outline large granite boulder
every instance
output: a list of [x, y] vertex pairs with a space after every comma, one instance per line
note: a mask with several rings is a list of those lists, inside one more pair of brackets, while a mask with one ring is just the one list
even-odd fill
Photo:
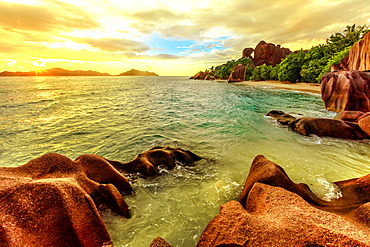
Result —
[[361, 118], [365, 113], [361, 111], [342, 111], [333, 118], [336, 119], [349, 122], [358, 122], [359, 118]]
[[[259, 183], [255, 183], [250, 193], [250, 197], [245, 208], [237, 201], [230, 201], [222, 206], [219, 213], [207, 226], [203, 232], [197, 244], [197, 247], [234, 246], [232, 247], [273, 246], [280, 247], [293, 246], [297, 247], [320, 246], [334, 246], [338, 247], [347, 246], [370, 246], [370, 242], [369, 237], [370, 231], [366, 224], [368, 219], [364, 218], [361, 225], [338, 215], [318, 209], [312, 206], [296, 194], [279, 187], [275, 187]], [[370, 212], [367, 204], [361, 215], [364, 216]]]
[[323, 76], [321, 84], [321, 89], [322, 99], [324, 102], [326, 109], [330, 111], [339, 112], [346, 110], [349, 111], [361, 111], [366, 112], [370, 111], [370, 72], [366, 72], [355, 70], [350, 71], [341, 71], [328, 73]]
[[259, 66], [264, 64], [268, 65], [275, 66], [281, 62], [287, 55], [291, 53], [291, 52], [288, 48], [284, 48], [280, 47], [280, 45], [275, 46], [275, 45], [271, 43], [267, 43], [263, 40], [259, 42], [254, 50], [254, 62], [255, 66]]
[[97, 209], [101, 205], [107, 205], [116, 212], [129, 218], [129, 208], [119, 191], [132, 192], [132, 187], [125, 177], [118, 172], [109, 162], [99, 156], [91, 155], [83, 155], [75, 161], [53, 152], [32, 160], [20, 167], [0, 167], [0, 234], [3, 246], [102, 246], [111, 243], [110, 237], [100, 216]]
[[199, 71], [197, 74], [189, 78], [189, 79], [200, 80], [205, 80], [209, 74], [208, 72]]
[[370, 246], [370, 226], [368, 222], [370, 211], [370, 175], [355, 179], [337, 182], [343, 197], [329, 201], [325, 201], [316, 197], [309, 189], [307, 185], [293, 183], [281, 167], [262, 156], [257, 156], [253, 162], [239, 202], [231, 201], [222, 206], [219, 213], [207, 226], [197, 243], [197, 247], [226, 246], [238, 246], [242, 247], [251, 246], [335, 246]]
[[228, 82], [240, 82], [245, 80], [246, 72], [246, 66], [245, 66], [242, 64], [238, 64], [235, 68], [233, 72], [230, 75], [228, 79]]
[[130, 210], [121, 194], [131, 194], [133, 190], [129, 182], [118, 170], [138, 173], [142, 172], [145, 176], [158, 174], [158, 167], [162, 165], [169, 170], [179, 164], [190, 165], [201, 158], [193, 153], [179, 148], [161, 147], [156, 147], [140, 154], [132, 161], [125, 163], [109, 160], [103, 157], [93, 154], [82, 155], [74, 160], [59, 154], [53, 153], [46, 154], [30, 161], [21, 167], [0, 167], [0, 246], [87, 246], [92, 247], [113, 246], [110, 237], [98, 211], [99, 206], [108, 207], [114, 212], [125, 217], [130, 217]]
[[366, 113], [359, 111], [343, 111], [333, 118], [335, 119], [344, 120], [342, 121], [351, 122], [357, 124], [361, 129], [364, 132], [369, 136], [370, 136], [370, 112], [366, 112]]
[[370, 116], [369, 114], [365, 114], [358, 120], [358, 124], [361, 129], [368, 135], [370, 136]]
[[254, 49], [252, 48], [244, 48], [242, 52], [242, 58], [247, 57], [253, 60], [253, 57], [251, 55], [254, 51]]
[[358, 70], [363, 71], [370, 70], [370, 33], [369, 33], [364, 36], [363, 40], [356, 42], [350, 50], [348, 56], [341, 61], [340, 65], [341, 69], [348, 70]]
[[259, 154], [253, 161], [241, 195], [239, 201], [241, 205], [245, 207], [247, 203], [247, 199], [249, 194], [255, 183], [263, 183], [268, 184], [274, 186], [278, 186], [295, 193], [299, 195], [307, 201], [316, 205], [326, 205], [327, 203], [319, 198], [314, 194], [311, 191], [307, 185], [303, 184], [297, 184], [292, 181], [288, 176], [282, 167], [270, 161], [263, 156]]

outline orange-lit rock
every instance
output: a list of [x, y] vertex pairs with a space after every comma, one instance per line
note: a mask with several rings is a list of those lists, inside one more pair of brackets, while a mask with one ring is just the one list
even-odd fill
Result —
[[97, 209], [99, 205], [105, 204], [121, 215], [129, 217], [129, 210], [128, 206], [117, 188], [128, 193], [132, 192], [132, 187], [125, 177], [120, 174], [113, 166], [102, 157], [94, 155], [85, 155], [75, 161], [55, 153], [50, 153], [32, 160], [20, 167], [0, 167], [0, 233], [1, 241], [4, 246], [100, 246], [107, 244], [112, 244], [108, 233]]
[[339, 112], [346, 110], [349, 111], [359, 111], [366, 112], [370, 111], [370, 72], [366, 72], [355, 70], [350, 71], [341, 71], [328, 73], [323, 76], [321, 84], [321, 89], [322, 99], [324, 102], [326, 109], [330, 111]]
[[221, 206], [220, 212], [207, 226], [197, 243], [197, 247], [230, 246], [248, 247], [253, 246], [295, 246], [299, 247], [316, 246], [370, 246], [370, 241], [368, 237], [370, 233], [369, 217], [370, 213], [370, 175], [359, 178], [336, 182], [343, 196], [329, 201], [325, 201], [315, 196], [306, 185], [293, 183], [281, 167], [262, 156], [257, 156], [253, 161], [239, 202], [231, 201]]
[[257, 45], [254, 50], [254, 62], [255, 66], [259, 66], [264, 64], [268, 65], [275, 66], [281, 62], [287, 55], [291, 53], [291, 52], [288, 48], [284, 48], [280, 47], [280, 45], [275, 46], [275, 45], [271, 43], [267, 43], [264, 41], [260, 41]]
[[122, 163], [113, 161], [109, 161], [118, 169], [130, 173], [139, 173], [145, 176], [150, 176], [157, 175], [159, 172], [158, 167], [161, 165], [170, 170], [174, 168], [178, 162], [184, 165], [193, 165], [197, 161], [198, 161], [202, 158], [195, 154], [190, 151], [179, 148], [163, 147], [153, 147], [153, 148], [140, 154], [135, 158], [131, 161], [126, 163]]
[[242, 65], [243, 64], [238, 64], [234, 70], [230, 75], [228, 79], [228, 82], [240, 82], [245, 80], [246, 70], [246, 66]]
[[356, 42], [350, 50], [348, 57], [344, 58], [341, 62], [341, 68], [347, 70], [358, 70], [363, 71], [370, 70], [370, 33], [369, 33], [364, 36], [363, 40]]

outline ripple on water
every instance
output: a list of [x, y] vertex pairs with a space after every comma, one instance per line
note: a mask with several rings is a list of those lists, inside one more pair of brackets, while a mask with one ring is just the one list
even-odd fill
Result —
[[253, 158], [260, 154], [283, 167], [294, 182], [308, 184], [314, 192], [327, 199], [337, 196], [333, 182], [369, 174], [368, 156], [370, 149], [368, 143], [310, 136], [306, 137], [294, 133], [265, 117], [270, 110], [279, 110], [298, 116], [323, 117], [333, 117], [334, 113], [326, 111], [319, 96], [288, 91], [207, 81], [195, 81], [182, 77], [51, 77], [47, 78], [0, 78], [0, 99], [0, 155], [2, 164], [8, 166], [18, 166], [47, 152], [57, 152], [72, 158], [85, 153], [95, 153], [114, 160], [128, 161], [140, 153], [153, 147], [166, 145], [188, 149], [205, 158], [194, 167], [179, 167], [170, 171], [162, 169], [162, 176], [150, 179], [131, 178], [136, 195], [125, 197], [133, 212], [132, 219], [124, 219], [104, 210], [104, 219], [116, 246], [148, 246], [155, 236], [161, 236], [174, 246], [194, 246], [207, 223], [218, 213], [220, 205], [239, 196]]

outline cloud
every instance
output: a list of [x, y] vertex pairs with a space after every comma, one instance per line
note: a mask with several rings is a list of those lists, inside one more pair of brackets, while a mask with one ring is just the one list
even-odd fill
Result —
[[86, 29], [99, 27], [99, 23], [91, 16], [86, 12], [71, 6], [70, 5], [57, 2], [50, 2], [52, 6], [36, 6], [12, 3], [0, 2], [0, 25], [8, 28], [22, 30], [48, 32], [58, 29]]
[[151, 9], [153, 10], [142, 11], [136, 12], [131, 14], [132, 19], [139, 21], [158, 22], [164, 21], [169, 22], [167, 21], [181, 20], [183, 19], [180, 14], [164, 9]]
[[132, 52], [124, 52], [120, 53], [117, 53], [112, 56], [119, 58], [125, 57], [124, 58], [132, 59], [149, 60], [154, 60], [152, 59], [159, 60], [173, 60], [183, 58], [182, 56], [175, 55], [162, 53], [158, 54], [151, 55], [143, 54]]
[[239, 58], [244, 47], [255, 47], [261, 39], [294, 50], [302, 48], [306, 49], [323, 42], [334, 32], [342, 31], [347, 25], [358, 24], [356, 25], [370, 24], [370, 5], [365, 0], [278, 0], [247, 0], [241, 1], [201, 0], [135, 0], [135, 2], [115, 0], [35, 0], [25, 4], [10, 3], [6, 0], [0, 0], [0, 20], [0, 58], [15, 60], [38, 57], [49, 59], [72, 59], [97, 63], [111, 63], [118, 68], [120, 63], [129, 62], [164, 63], [168, 60], [173, 64], [182, 64], [191, 67], [222, 64], [228, 60]]
[[178, 59], [181, 57], [179, 56], [170, 54], [166, 54], [160, 53], [162, 54], [159, 54], [151, 56], [152, 57], [158, 59], [165, 60]]
[[[157, 12], [164, 16], [157, 15], [155, 9], [136, 13], [132, 15], [138, 22], [131, 23], [137, 30], [146, 34], [156, 31], [164, 38], [178, 38], [195, 40], [201, 43], [214, 37], [226, 35], [219, 31], [229, 32], [230, 36], [236, 37], [240, 41], [227, 42], [234, 50], [240, 50], [246, 47], [254, 47], [261, 40], [279, 44], [299, 42], [306, 40], [308, 44], [312, 41], [324, 40], [334, 32], [339, 31], [347, 25], [355, 23], [359, 25], [365, 24], [370, 17], [370, 5], [362, 0], [355, 0], [351, 1], [337, 0], [326, 1], [320, 0], [298, 0], [294, 1], [286, 0], [279, 1], [273, 0], [248, 0], [244, 1], [212, 1], [209, 5], [205, 4], [203, 9], [192, 9], [187, 13], [168, 9]], [[333, 28], [340, 27], [338, 23], [342, 24], [339, 30]]]
[[120, 38], [106, 38], [96, 39], [88, 38], [84, 38], [82, 39], [77, 39], [80, 41], [88, 44], [92, 46], [93, 47], [98, 48], [101, 50], [109, 52], [137, 52], [141, 53], [149, 50], [150, 48], [146, 45], [143, 42]]

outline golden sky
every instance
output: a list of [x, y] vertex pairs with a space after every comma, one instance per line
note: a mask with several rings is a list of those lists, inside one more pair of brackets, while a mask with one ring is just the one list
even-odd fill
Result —
[[93, 70], [114, 75], [133, 69], [155, 72], [160, 75], [192, 75], [201, 70], [241, 57], [241, 51], [246, 47], [254, 47], [261, 39], [293, 50], [304, 49], [323, 43], [332, 33], [344, 30], [347, 25], [370, 25], [370, 2], [365, 0], [200, 0], [64, 0], [0, 0], [0, 71], [26, 71], [58, 67], [71, 70]]

